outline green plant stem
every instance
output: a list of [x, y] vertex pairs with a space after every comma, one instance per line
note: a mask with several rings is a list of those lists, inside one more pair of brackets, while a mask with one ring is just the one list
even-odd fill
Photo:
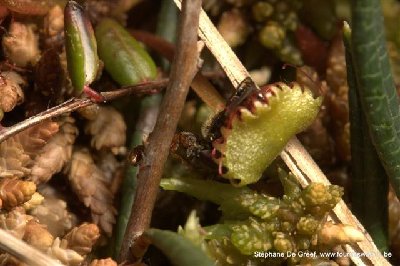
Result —
[[377, 153], [397, 195], [400, 196], [400, 117], [399, 102], [395, 86], [394, 81], [391, 75], [391, 71], [386, 49], [386, 43], [384, 34], [383, 17], [379, 0], [353, 0], [352, 3], [352, 25], [351, 44], [355, 77], [358, 90], [361, 107], [365, 115], [373, 145], [375, 146]]
[[[126, 170], [125, 177], [121, 186], [121, 202], [118, 219], [116, 227], [116, 236], [113, 254], [114, 258], [118, 256], [122, 243], [126, 228], [130, 215], [135, 193], [137, 180], [136, 179], [138, 171], [138, 167], [131, 165], [129, 165]], [[159, 94], [145, 97], [141, 102], [140, 113], [138, 121], [129, 146], [132, 149], [139, 145], [143, 145], [143, 140], [146, 139], [153, 129], [157, 117], [162, 96]]]
[[347, 74], [349, 89], [349, 95], [351, 142], [352, 168], [352, 207], [354, 214], [358, 217], [373, 239], [378, 248], [382, 252], [388, 250], [388, 233], [387, 229], [388, 217], [387, 199], [388, 187], [388, 178], [376, 152], [371, 140], [366, 119], [360, 105], [357, 83], [356, 83], [351, 54], [350, 31], [345, 28], [344, 40], [346, 48], [346, 56]]

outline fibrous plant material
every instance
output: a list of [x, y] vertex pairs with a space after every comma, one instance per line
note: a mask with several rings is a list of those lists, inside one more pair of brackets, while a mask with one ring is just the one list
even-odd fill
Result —
[[17, 206], [22, 204], [31, 199], [32, 195], [36, 192], [36, 186], [33, 182], [16, 179], [3, 178], [0, 182], [0, 191], [1, 207], [5, 209], [11, 209]]
[[28, 65], [34, 65], [39, 58], [40, 54], [38, 38], [37, 34], [34, 31], [35, 26], [31, 24], [26, 24], [15, 21], [11, 23], [7, 36], [2, 38], [2, 43], [4, 52], [7, 58], [20, 67], [25, 67]]
[[68, 168], [69, 174], [69, 180], [74, 191], [85, 206], [90, 208], [93, 222], [99, 225], [102, 230], [108, 235], [110, 236], [112, 232], [112, 227], [115, 221], [116, 210], [113, 205], [113, 199], [114, 195], [111, 193], [109, 185], [99, 168], [95, 164], [88, 150], [86, 149], [81, 149], [73, 152], [72, 158]]
[[118, 153], [121, 147], [125, 146], [126, 138], [126, 125], [124, 120], [121, 114], [114, 108], [110, 106], [106, 107], [101, 106], [103, 107], [99, 107], [97, 116], [92, 120], [88, 121], [85, 127], [85, 132], [92, 135], [91, 144], [94, 148], [98, 150], [105, 149], [110, 149]]
[[78, 131], [75, 125], [75, 121], [71, 116], [66, 116], [59, 121], [59, 132], [52, 137], [36, 157], [33, 164], [30, 176], [30, 180], [34, 181], [37, 184], [43, 183], [48, 181], [54, 174], [60, 172], [65, 164], [70, 160], [72, 152], [72, 147], [76, 137], [78, 133]]
[[[275, 85], [269, 85], [259, 91], [255, 92], [246, 99], [237, 109], [232, 111], [231, 115], [220, 130], [223, 137], [214, 141], [213, 146], [223, 155], [216, 160], [228, 169], [222, 176], [240, 185], [244, 185], [255, 182], [261, 178], [261, 174], [266, 168], [275, 158], [293, 135], [300, 132], [310, 125], [317, 115], [321, 102], [321, 98], [314, 98], [312, 92], [307, 88], [302, 88], [297, 84], [293, 84], [291, 87], [283, 83], [278, 83]], [[240, 160], [240, 165], [236, 162]], [[275, 125], [273, 128], [269, 125]]]
[[82, 256], [85, 256], [91, 252], [94, 245], [100, 236], [100, 231], [97, 225], [93, 224], [85, 223], [81, 225], [72, 229], [68, 234], [63, 237], [61, 245], [65, 248], [71, 249], [75, 251]]
[[0, 109], [4, 112], [10, 112], [17, 105], [21, 104], [24, 99], [24, 95], [23, 91], [21, 87], [26, 84], [25, 80], [16, 72], [12, 71], [1, 72], [0, 87]]

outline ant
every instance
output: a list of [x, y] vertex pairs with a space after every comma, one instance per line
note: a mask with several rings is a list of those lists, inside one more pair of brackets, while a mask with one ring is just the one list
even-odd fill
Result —
[[220, 128], [225, 125], [226, 121], [249, 96], [258, 90], [256, 85], [250, 77], [246, 77], [239, 85], [236, 91], [228, 100], [225, 109], [215, 115], [210, 124], [207, 131], [207, 139], [211, 141], [211, 142], [216, 140], [220, 138], [221, 136]]

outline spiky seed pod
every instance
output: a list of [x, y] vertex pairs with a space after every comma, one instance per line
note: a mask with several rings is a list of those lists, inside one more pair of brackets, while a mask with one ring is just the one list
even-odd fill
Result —
[[91, 145], [98, 150], [103, 149], [113, 149], [117, 151], [120, 148], [125, 145], [126, 137], [126, 125], [124, 120], [121, 114], [113, 107], [108, 106], [106, 107], [99, 107], [98, 114], [94, 120], [88, 121], [85, 127], [85, 132], [92, 135]]
[[41, 151], [34, 160], [31, 172], [30, 179], [37, 184], [43, 183], [48, 181], [54, 174], [60, 172], [65, 164], [70, 160], [72, 152], [72, 147], [76, 137], [78, 133], [78, 130], [75, 125], [75, 120], [71, 117], [67, 116], [69, 117], [65, 117], [59, 122], [60, 128], [59, 132], [52, 137], [42, 149]]
[[41, 224], [37, 221], [35, 219], [31, 219], [27, 224], [26, 226], [25, 233], [23, 237], [23, 240], [27, 242], [30, 245], [42, 251], [46, 251], [52, 244], [54, 239], [53, 238], [53, 237], [43, 224]]
[[8, 112], [12, 110], [17, 105], [22, 103], [24, 99], [24, 93], [20, 87], [26, 84], [25, 80], [17, 73], [13, 71], [7, 71], [5, 72], [1, 72], [0, 77], [0, 109], [4, 112]]
[[53, 242], [52, 246], [47, 250], [47, 254], [58, 260], [62, 263], [66, 265], [73, 266], [78, 266], [84, 259], [83, 257], [76, 252], [72, 250], [61, 247], [61, 240], [57, 237]]
[[250, 31], [250, 27], [244, 15], [240, 10], [236, 9], [232, 9], [223, 13], [219, 21], [218, 26], [218, 30], [229, 45], [229, 46], [234, 47], [238, 46], [244, 43]]
[[365, 238], [364, 234], [354, 227], [349, 225], [339, 224], [335, 224], [329, 221], [324, 224], [321, 229], [317, 232], [318, 245], [323, 245], [327, 246], [332, 247], [339, 245], [355, 243], [356, 242], [361, 241]]
[[26, 215], [24, 210], [20, 208], [16, 208], [11, 211], [7, 213], [4, 213], [0, 214], [0, 228], [6, 231], [14, 236], [19, 239], [22, 239], [25, 233], [26, 226], [28, 221], [33, 218], [30, 216]]
[[14, 21], [11, 24], [7, 35], [2, 39], [3, 49], [5, 54], [7, 58], [8, 58], [18, 66], [21, 67], [25, 67], [30, 64], [33, 65], [36, 63], [39, 58], [40, 52], [39, 48], [38, 37], [34, 30], [35, 26], [31, 24], [25, 24]]
[[11, 179], [5, 178], [0, 181], [0, 198], [2, 202], [2, 208], [10, 209], [22, 204], [31, 199], [32, 195], [36, 192], [36, 186], [33, 182], [16, 179]]
[[113, 194], [111, 193], [109, 185], [106, 181], [102, 172], [95, 164], [88, 150], [86, 149], [83, 149], [74, 151], [69, 168], [69, 178], [72, 188], [82, 202], [83, 202], [85, 206], [90, 208], [92, 215], [93, 222], [99, 225], [107, 235], [111, 235], [112, 230], [112, 226], [115, 222], [116, 210], [113, 205]]
[[51, 137], [57, 133], [59, 129], [59, 126], [57, 122], [53, 122], [49, 120], [45, 120], [39, 124], [25, 130], [17, 134], [14, 138], [21, 144], [23, 149], [25, 153], [31, 156], [31, 158], [37, 155], [38, 151], [51, 139]]
[[82, 256], [85, 256], [91, 252], [92, 248], [100, 236], [100, 232], [98, 226], [94, 224], [84, 223], [79, 226], [72, 229], [68, 234], [63, 237], [62, 242], [62, 246], [65, 248], [71, 249], [75, 251]]
[[97, 259], [93, 260], [89, 266], [117, 266], [117, 263], [113, 260], [111, 258], [108, 258], [104, 259]]

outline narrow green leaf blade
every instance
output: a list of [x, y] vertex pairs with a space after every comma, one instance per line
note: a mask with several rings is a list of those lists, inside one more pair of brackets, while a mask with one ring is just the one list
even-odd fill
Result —
[[191, 241], [178, 234], [174, 232], [164, 230], [154, 229], [150, 229], [145, 232], [145, 235], [149, 237], [153, 244], [163, 252], [170, 260], [174, 265], [179, 266], [212, 266], [216, 264], [202, 251], [200, 247], [195, 246]]
[[352, 2], [352, 48], [353, 52], [357, 86], [359, 91], [361, 106], [365, 113], [372, 141], [377, 151], [379, 157], [395, 189], [397, 195], [400, 195], [400, 117], [399, 102], [391, 73], [387, 55], [382, 14], [381, 8], [379, 0], [356, 0]]

